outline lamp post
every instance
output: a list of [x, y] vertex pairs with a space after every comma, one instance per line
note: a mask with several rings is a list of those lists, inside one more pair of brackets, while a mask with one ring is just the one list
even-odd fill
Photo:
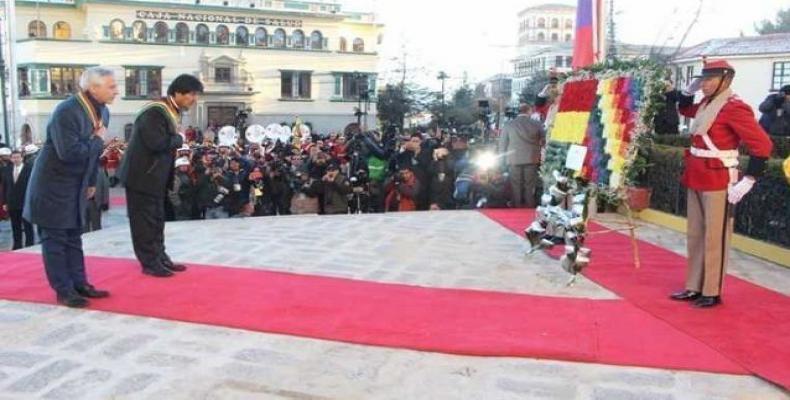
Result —
[[437, 79], [441, 80], [442, 87], [441, 92], [441, 116], [439, 120], [439, 125], [441, 128], [446, 113], [445, 102], [445, 81], [450, 77], [444, 71], [440, 71], [439, 76], [438, 74]]

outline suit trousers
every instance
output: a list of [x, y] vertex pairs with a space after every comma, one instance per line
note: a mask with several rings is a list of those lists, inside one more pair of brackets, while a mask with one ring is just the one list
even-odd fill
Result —
[[688, 259], [686, 289], [691, 291], [700, 292], [705, 296], [717, 296], [721, 295], [724, 277], [729, 257], [730, 244], [734, 223], [733, 219], [735, 206], [727, 202], [727, 190], [702, 192], [689, 189], [687, 193], [687, 243]]
[[165, 223], [164, 196], [154, 196], [126, 188], [127, 209], [134, 251], [138, 260], [144, 268], [160, 268], [171, 261], [165, 252], [164, 233]]
[[[32, 224], [23, 219], [22, 214], [22, 209], [18, 210], [8, 210], [9, 215], [11, 222], [13, 241], [13, 245], [12, 249], [15, 250], [25, 247], [29, 247], [34, 245], [34, 232]], [[24, 234], [24, 246], [23, 243], [23, 232]]]
[[46, 274], [50, 285], [56, 293], [63, 295], [76, 294], [75, 287], [86, 285], [87, 281], [81, 240], [82, 228], [66, 229], [51, 229], [38, 226]]
[[98, 204], [95, 199], [88, 200], [87, 205], [86, 214], [84, 224], [83, 232], [85, 233], [100, 230], [102, 229], [101, 218], [102, 220], [102, 212], [101, 205]]
[[513, 203], [514, 207], [521, 207], [534, 208], [537, 206], [536, 191], [538, 180], [538, 164], [519, 164], [517, 165], [510, 165], [510, 173], [511, 185], [513, 193]]

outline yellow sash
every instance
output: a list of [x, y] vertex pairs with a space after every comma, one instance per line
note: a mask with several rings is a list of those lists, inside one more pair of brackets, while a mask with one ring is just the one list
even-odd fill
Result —
[[169, 100], [157, 100], [147, 104], [142, 108], [138, 114], [138, 116], [144, 112], [152, 108], [158, 109], [159, 111], [163, 113], [168, 120], [172, 125], [174, 132], [178, 133], [178, 128], [180, 121], [180, 114], [174, 107]]
[[84, 92], [79, 92], [76, 96], [78, 101], [88, 115], [93, 125], [94, 131], [103, 128], [103, 121], [96, 111]]

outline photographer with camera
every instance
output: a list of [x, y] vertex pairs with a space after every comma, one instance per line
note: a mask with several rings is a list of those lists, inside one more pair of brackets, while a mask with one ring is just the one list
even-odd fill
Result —
[[228, 218], [227, 203], [227, 196], [231, 190], [230, 185], [227, 181], [223, 172], [220, 168], [213, 167], [207, 171], [202, 184], [205, 184], [204, 192], [206, 197], [202, 199], [204, 202], [201, 206], [205, 211], [205, 219], [221, 219]]
[[429, 172], [431, 179], [431, 183], [429, 187], [429, 194], [430, 210], [454, 209], [455, 205], [453, 198], [454, 185], [455, 181], [454, 161], [448, 149], [443, 146], [433, 150], [433, 160], [430, 167]]
[[324, 214], [348, 214], [348, 196], [352, 191], [351, 185], [348, 179], [341, 173], [338, 164], [333, 161], [327, 165], [326, 172], [321, 179], [323, 191], [324, 209]]
[[417, 210], [428, 210], [429, 206], [429, 196], [430, 176], [428, 171], [432, 161], [433, 149], [429, 150], [431, 143], [423, 145], [422, 134], [418, 133], [414, 133], [407, 140], [402, 143], [400, 153], [395, 158], [395, 167], [400, 169], [406, 165], [412, 174], [413, 174], [421, 189], [414, 198], [415, 204]]
[[249, 172], [248, 174], [245, 160], [239, 157], [235, 157], [230, 160], [228, 170], [225, 175], [225, 179], [232, 191], [227, 195], [227, 211], [231, 217], [240, 215], [245, 207], [249, 202], [250, 192]]
[[385, 185], [387, 195], [385, 201], [385, 212], [395, 212], [414, 211], [418, 210], [416, 200], [420, 193], [421, 189], [420, 183], [410, 165], [401, 165], [398, 172], [391, 177]]
[[759, 109], [762, 114], [760, 118], [759, 123], [768, 134], [774, 136], [790, 136], [790, 85], [784, 85], [777, 94], [771, 94], [760, 104]]
[[194, 218], [195, 196], [197, 187], [190, 173], [191, 166], [189, 159], [185, 157], [176, 159], [175, 164], [176, 170], [172, 188], [169, 191], [168, 196], [174, 209], [175, 220], [179, 221], [190, 220]]
[[288, 168], [281, 161], [273, 160], [267, 167], [263, 182], [265, 188], [264, 195], [264, 201], [268, 210], [267, 215], [287, 215], [291, 214], [290, 208], [291, 198], [291, 184], [288, 178], [289, 173]]
[[305, 172], [298, 171], [294, 175], [292, 182], [292, 189], [294, 193], [291, 199], [290, 208], [292, 214], [315, 214], [319, 213], [319, 200], [318, 196], [321, 189], [321, 185], [319, 181], [313, 178]]

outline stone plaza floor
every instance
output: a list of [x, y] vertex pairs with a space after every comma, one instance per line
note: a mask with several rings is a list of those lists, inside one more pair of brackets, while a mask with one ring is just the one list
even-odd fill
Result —
[[[568, 399], [633, 400], [789, 399], [787, 392], [756, 377], [521, 358], [461, 356], [359, 345], [94, 311], [0, 300], [0, 399], [383, 399]], [[462, 288], [611, 300], [617, 296], [583, 277], [572, 287], [566, 287], [567, 276], [555, 261], [539, 253], [526, 259], [522, 239], [475, 211], [451, 211], [443, 212], [333, 216], [296, 216], [168, 223], [166, 230], [168, 251], [176, 261], [231, 266], [443, 288]], [[134, 258], [123, 208], [114, 208], [105, 217], [105, 229], [83, 236], [86, 255]], [[734, 251], [731, 273], [782, 293], [790, 294], [790, 270]], [[646, 224], [639, 229], [640, 238], [683, 254], [686, 248], [684, 235]], [[0, 237], [7, 236], [7, 223], [0, 225]], [[39, 252], [37, 246], [24, 251]]]

